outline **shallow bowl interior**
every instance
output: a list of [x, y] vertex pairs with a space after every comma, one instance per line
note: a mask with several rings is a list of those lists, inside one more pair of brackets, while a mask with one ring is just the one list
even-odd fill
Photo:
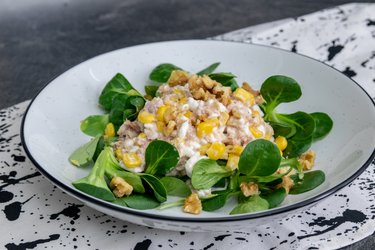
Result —
[[[375, 109], [371, 98], [353, 81], [334, 69], [310, 58], [286, 51], [263, 46], [229, 42], [191, 40], [187, 41], [163, 42], [136, 46], [118, 50], [95, 57], [72, 68], [50, 82], [37, 96], [30, 105], [23, 122], [22, 135], [24, 146], [30, 158], [42, 173], [58, 186], [72, 195], [97, 208], [103, 207], [107, 209], [148, 218], [163, 218], [168, 220], [205, 221], [226, 220], [243, 220], [281, 213], [308, 205], [333, 193], [347, 184], [363, 171], [370, 162], [374, 154], [375, 136]], [[96, 199], [78, 191], [71, 185], [72, 181], [87, 175], [89, 169], [80, 169], [70, 165], [67, 159], [71, 152], [90, 139], [79, 130], [80, 121], [89, 115], [103, 113], [98, 106], [98, 97], [105, 83], [118, 72], [123, 73], [137, 90], [143, 92], [144, 85], [148, 83], [148, 75], [155, 66], [166, 62], [170, 62], [192, 72], [196, 72], [214, 62], [221, 62], [218, 71], [233, 73], [239, 82], [248, 81], [254, 88], [259, 89], [262, 83], [267, 77], [277, 74], [287, 75], [297, 80], [301, 86], [303, 94], [299, 101], [279, 106], [278, 110], [282, 112], [306, 111], [311, 112], [319, 111], [328, 113], [334, 121], [334, 129], [324, 140], [315, 143], [312, 148], [317, 152], [316, 169], [322, 169], [326, 174], [326, 182], [314, 190], [300, 195], [288, 196], [280, 207], [259, 213], [243, 215], [228, 216], [231, 204], [215, 212], [203, 213], [197, 216], [183, 213], [178, 209], [136, 211]]]

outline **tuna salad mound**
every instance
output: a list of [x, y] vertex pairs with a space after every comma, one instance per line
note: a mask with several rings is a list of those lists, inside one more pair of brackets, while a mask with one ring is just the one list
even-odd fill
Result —
[[155, 139], [167, 141], [176, 147], [180, 156], [180, 160], [174, 171], [169, 175], [186, 175], [191, 176], [193, 165], [199, 160], [203, 158], [228, 160], [226, 166], [232, 170], [237, 167], [238, 161], [243, 148], [250, 142], [256, 139], [262, 138], [273, 141], [273, 128], [263, 120], [261, 111], [258, 105], [262, 100], [259, 92], [255, 92], [245, 83], [242, 88], [237, 88], [233, 93], [230, 87], [226, 87], [211, 79], [206, 75], [202, 76], [192, 75], [182, 71], [173, 71], [168, 83], [160, 86], [158, 90], [158, 96], [146, 102], [144, 108], [139, 112], [138, 117], [135, 121], [125, 121], [118, 131], [119, 140], [114, 147], [117, 155], [128, 154], [137, 159], [136, 163], [121, 162], [125, 169], [135, 172], [141, 172], [145, 169], [144, 155], [147, 145]]
[[99, 115], [92, 115], [83, 120], [80, 127], [82, 132], [93, 138], [77, 149], [69, 158], [70, 162], [77, 167], [92, 166], [89, 175], [72, 183], [80, 191], [118, 205], [138, 209], [162, 209], [181, 206], [184, 213], [199, 214], [203, 211], [211, 212], [223, 208], [229, 199], [235, 199], [238, 204], [231, 209], [230, 215], [255, 212], [279, 206], [288, 194], [295, 195], [312, 190], [325, 181], [325, 174], [319, 170], [311, 170], [314, 164], [316, 155], [310, 148], [313, 142], [321, 139], [329, 133], [333, 125], [331, 118], [323, 112], [308, 113], [300, 111], [290, 114], [277, 113], [276, 108], [279, 104], [292, 102], [300, 98], [302, 94], [299, 84], [290, 77], [278, 75], [267, 78], [263, 83], [259, 91], [255, 90], [245, 81], [240, 88], [232, 73], [214, 73], [219, 63], [213, 64], [197, 73], [190, 73], [172, 64], [159, 64], [153, 69], [149, 77], [153, 84], [145, 86], [146, 95], [142, 96], [122, 74], [115, 75], [105, 86], [99, 98], [99, 104], [106, 113]]

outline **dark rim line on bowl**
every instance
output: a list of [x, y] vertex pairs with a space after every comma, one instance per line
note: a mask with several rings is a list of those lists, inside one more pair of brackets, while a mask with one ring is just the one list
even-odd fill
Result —
[[[206, 218], [196, 217], [180, 217], [157, 214], [145, 213], [140, 210], [137, 210], [126, 207], [122, 207], [96, 198], [81, 192], [72, 187], [66, 185], [58, 180], [47, 172], [33, 157], [27, 147], [25, 139], [24, 130], [25, 122], [28, 112], [34, 101], [45, 88], [58, 77], [62, 75], [60, 74], [48, 82], [31, 101], [26, 110], [22, 119], [20, 135], [21, 135], [21, 141], [27, 155], [31, 161], [43, 175], [47, 177], [50, 181], [61, 189], [71, 194], [82, 201], [87, 201], [117, 212], [123, 212], [138, 216], [169, 221], [171, 220], [185, 222], [202, 222], [206, 223], [211, 222], [215, 223], [216, 222], [237, 221], [247, 219], [264, 218], [264, 217], [276, 215], [297, 209], [317, 202], [340, 190], [351, 182], [363, 172], [371, 163], [375, 156], [375, 148], [370, 156], [364, 164], [351, 176], [334, 187], [320, 194], [310, 198], [285, 207], [281, 207], [256, 213], [244, 214], [234, 216], [222, 217], [210, 217]], [[300, 54], [286, 50], [265, 45], [247, 43], [232, 41], [206, 40], [183, 40], [167, 41], [141, 44], [123, 48], [101, 54], [80, 63], [70, 68], [61, 74], [64, 74], [75, 67], [85, 62], [93, 60], [98, 57], [112, 53], [115, 53], [120, 50], [129, 49], [136, 47], [152, 45], [152, 44], [173, 43], [199, 42], [220, 43], [236, 43], [244, 45], [258, 46], [276, 50], [301, 56], [322, 64], [344, 75], [352, 82], [356, 84], [369, 98], [375, 109], [375, 102], [364, 89], [364, 88], [355, 81], [341, 72], [337, 69], [318, 60], [305, 55]]]

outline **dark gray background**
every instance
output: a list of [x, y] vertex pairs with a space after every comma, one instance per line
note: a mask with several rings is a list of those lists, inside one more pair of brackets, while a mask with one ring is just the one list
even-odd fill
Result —
[[[317, 0], [313, 1], [291, 0], [175, 0], [102, 0], [83, 0], [79, 1], [67, 0], [58, 1], [44, 0], [15, 1], [7, 0], [0, 0], [0, 109], [10, 106], [31, 98], [52, 78], [62, 73], [71, 67], [89, 58], [101, 53], [128, 46], [143, 43], [167, 40], [204, 38], [253, 25], [289, 17], [295, 17], [316, 11], [325, 8], [347, 3], [353, 1], [337, 0]], [[375, 235], [343, 249], [375, 249]]]

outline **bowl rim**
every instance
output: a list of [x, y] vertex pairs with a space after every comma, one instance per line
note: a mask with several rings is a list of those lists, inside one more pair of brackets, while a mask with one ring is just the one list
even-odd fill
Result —
[[261, 44], [247, 43], [239, 41], [228, 41], [205, 39], [190, 39], [186, 40], [172, 40], [148, 43], [143, 43], [117, 49], [100, 54], [83, 61], [67, 69], [63, 72], [51, 78], [38, 92], [31, 100], [24, 114], [22, 119], [20, 132], [21, 142], [27, 156], [35, 166], [50, 182], [69, 194], [83, 202], [93, 203], [97, 206], [101, 206], [107, 209], [113, 210], [117, 212], [126, 213], [136, 216], [159, 220], [180, 222], [203, 223], [229, 222], [247, 220], [267, 217], [277, 215], [301, 208], [315, 203], [335, 193], [353, 181], [357, 177], [366, 170], [375, 157], [375, 147], [366, 162], [352, 175], [337, 185], [315, 196], [299, 202], [283, 207], [278, 207], [271, 210], [267, 210], [255, 213], [242, 214], [233, 216], [221, 217], [182, 217], [160, 214], [144, 213], [143, 210], [138, 210], [126, 207], [122, 207], [81, 192], [74, 188], [64, 184], [52, 175], [40, 165], [30, 152], [26, 142], [25, 133], [24, 133], [26, 118], [30, 109], [35, 101], [48, 85], [61, 75], [82, 64], [108, 54], [115, 53], [121, 50], [144, 46], [160, 44], [180, 43], [184, 43], [188, 42], [193, 43], [225, 43], [240, 44], [258, 47], [262, 47], [274, 50], [278, 50], [284, 53], [294, 54], [324, 65], [347, 77], [349, 81], [353, 83], [363, 91], [370, 100], [375, 112], [375, 102], [363, 87], [354, 80], [337, 69], [327, 64], [309, 56], [301, 54], [284, 49]]

